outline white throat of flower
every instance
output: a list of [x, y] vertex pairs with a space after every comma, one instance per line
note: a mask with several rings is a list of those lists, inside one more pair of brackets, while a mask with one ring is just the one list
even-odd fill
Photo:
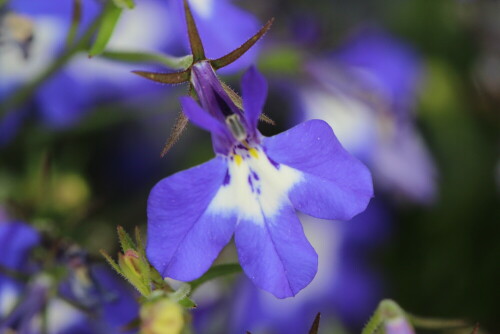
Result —
[[233, 153], [226, 157], [228, 165], [228, 173], [225, 183], [219, 190], [208, 208], [211, 213], [222, 215], [235, 215], [239, 220], [248, 219], [259, 225], [263, 225], [266, 217], [270, 218], [277, 214], [283, 205], [289, 201], [288, 192], [303, 178], [302, 173], [290, 167], [272, 162], [267, 156], [260, 146], [252, 148], [236, 148]]

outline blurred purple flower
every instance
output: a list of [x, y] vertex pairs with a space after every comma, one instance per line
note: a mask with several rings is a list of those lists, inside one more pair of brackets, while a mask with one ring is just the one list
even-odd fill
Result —
[[[337, 221], [325, 224], [318, 219], [305, 216], [301, 216], [307, 236], [318, 252], [319, 258], [319, 266], [317, 275], [312, 283], [292, 299], [280, 300], [271, 297], [255, 288], [248, 280], [244, 279], [237, 286], [229, 317], [231, 333], [252, 332], [267, 332], [279, 334], [298, 333], [306, 333], [317, 312], [321, 312], [324, 319], [341, 321], [344, 325], [359, 327], [370, 315], [381, 297], [381, 283], [377, 273], [372, 270], [366, 261], [373, 248], [387, 237], [389, 224], [386, 209], [378, 202], [372, 200], [366, 211], [357, 216], [347, 223]], [[330, 323], [326, 320], [322, 328]]]
[[307, 64], [307, 70], [314, 79], [314, 83], [301, 89], [299, 101], [307, 119], [314, 118], [324, 119], [330, 124], [345, 146], [347, 150], [365, 162], [372, 170], [376, 186], [391, 193], [413, 201], [426, 204], [432, 202], [436, 196], [436, 167], [429, 151], [415, 126], [413, 112], [417, 95], [422, 66], [417, 54], [409, 47], [379, 30], [368, 29], [360, 32], [326, 60], [313, 62]]
[[183, 111], [193, 123], [211, 132], [216, 157], [210, 161], [162, 180], [152, 189], [148, 202], [148, 238], [147, 253], [150, 261], [162, 275], [185, 281], [196, 279], [207, 270], [234, 233], [240, 262], [245, 272], [254, 284], [280, 298], [293, 296], [310, 283], [317, 271], [317, 255], [305, 236], [294, 209], [319, 218], [348, 220], [365, 209], [372, 195], [371, 177], [367, 168], [344, 150], [327, 124], [319, 120], [307, 122], [274, 137], [263, 137], [256, 128], [267, 94], [267, 82], [253, 67], [243, 76], [242, 85], [244, 113], [237, 107], [224, 90], [208, 62], [199, 62], [193, 66], [192, 82], [204, 110], [190, 97], [182, 98]]
[[[25, 276], [29, 279], [15, 279], [7, 273], [0, 272], [0, 333], [7, 328], [17, 330], [21, 333], [40, 334], [41, 319], [40, 315], [46, 311], [48, 329], [50, 333], [63, 334], [68, 333], [121, 333], [123, 327], [133, 320], [138, 314], [138, 306], [131, 292], [108, 270], [94, 265], [74, 267], [74, 258], [70, 272], [77, 275], [70, 274], [67, 281], [59, 286], [60, 293], [57, 297], [53, 293], [56, 282], [49, 274], [44, 273], [43, 268], [36, 266], [29, 260], [29, 253], [35, 247], [40, 245], [40, 237], [36, 230], [23, 223], [1, 223], [0, 224], [0, 252], [2, 256], [0, 263], [3, 269]], [[73, 306], [78, 304], [80, 308]], [[94, 301], [90, 304], [85, 302]]]

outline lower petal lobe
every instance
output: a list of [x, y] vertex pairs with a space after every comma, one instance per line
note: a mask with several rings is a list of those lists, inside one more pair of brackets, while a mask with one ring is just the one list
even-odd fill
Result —
[[244, 219], [239, 221], [236, 228], [235, 239], [240, 263], [246, 274], [255, 285], [271, 293], [280, 299], [293, 296], [310, 283], [316, 274], [318, 262], [317, 254], [306, 238], [301, 224], [292, 206], [288, 203], [272, 216], [263, 216], [264, 224], [257, 224], [252, 220]]
[[220, 251], [229, 241], [234, 231], [235, 218], [228, 214], [210, 211], [210, 203], [223, 183], [227, 172], [227, 163], [223, 157], [216, 157], [208, 162], [173, 175], [160, 181], [152, 190], [148, 200], [148, 233], [147, 256], [156, 269], [164, 276], [185, 281], [196, 279], [208, 269]]
[[365, 209], [374, 193], [370, 171], [359, 161], [348, 153], [340, 144], [329, 125], [325, 122], [320, 120], [310, 120], [276, 136], [264, 139], [263, 144], [267, 151], [268, 156], [277, 162], [299, 170], [303, 173], [303, 181], [299, 183], [290, 191], [289, 196], [295, 208], [305, 213], [318, 218], [348, 220]]

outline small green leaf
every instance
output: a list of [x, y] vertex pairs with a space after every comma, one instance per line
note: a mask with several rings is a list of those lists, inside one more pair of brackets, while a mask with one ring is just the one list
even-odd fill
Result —
[[133, 0], [113, 0], [114, 3], [116, 7], [123, 9], [133, 9], [135, 6], [135, 4]]
[[121, 226], [117, 226], [117, 231], [119, 239], [120, 244], [123, 252], [125, 252], [130, 249], [135, 250], [136, 250], [136, 246], [135, 244], [126, 231]]
[[241, 272], [242, 268], [239, 264], [223, 264], [214, 266], [207, 271], [203, 276], [195, 280], [190, 282], [191, 288], [191, 293], [204, 283], [211, 280], [219, 277], [228, 275]]
[[110, 39], [123, 10], [114, 5], [112, 2], [108, 2], [108, 4], [105, 9], [104, 8], [105, 13], [101, 21], [96, 38], [89, 52], [89, 57], [97, 56], [102, 53], [105, 49]]

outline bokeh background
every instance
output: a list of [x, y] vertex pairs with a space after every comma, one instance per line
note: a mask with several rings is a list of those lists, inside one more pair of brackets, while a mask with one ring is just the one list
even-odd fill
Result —
[[[275, 18], [272, 29], [243, 60], [218, 74], [238, 92], [241, 74], [253, 62], [269, 81], [269, 96], [264, 110], [277, 125], [261, 124], [262, 134], [274, 135], [310, 117], [327, 119], [345, 147], [370, 167], [374, 177], [376, 195], [367, 211], [350, 222], [319, 222], [303, 216], [306, 233], [320, 255], [320, 272], [312, 285], [294, 299], [278, 302], [237, 275], [208, 284], [195, 298], [201, 305], [192, 318], [199, 333], [244, 333], [305, 333], [317, 312], [323, 312], [322, 332], [358, 332], [381, 298], [393, 298], [406, 310], [418, 315], [462, 319], [479, 323], [486, 334], [499, 331], [500, 224], [500, 3], [492, 0], [412, 0], [408, 1], [286, 0], [202, 0], [191, 2], [210, 57], [218, 57], [240, 45], [271, 17]], [[121, 62], [100, 55], [89, 59], [86, 52], [79, 52], [34, 84], [43, 72], [60, 63], [71, 22], [73, 1], [67, 0], [47, 1], [5, 0], [0, 5], [0, 221], [24, 221], [53, 236], [75, 242], [95, 256], [102, 247], [113, 254], [119, 248], [114, 230], [118, 224], [130, 230], [136, 225], [145, 230], [147, 194], [159, 180], [175, 172], [203, 162], [214, 156], [208, 134], [190, 125], [175, 146], [161, 159], [160, 154], [180, 110], [178, 97], [187, 94], [187, 86], [163, 86], [131, 74], [131, 70], [166, 69], [161, 63]], [[109, 51], [146, 51], [180, 56], [186, 54], [186, 34], [177, 0], [136, 0], [136, 9], [125, 12], [108, 46]], [[99, 1], [84, 0], [79, 37], [102, 7]], [[218, 261], [231, 262], [237, 258], [229, 245]]]

